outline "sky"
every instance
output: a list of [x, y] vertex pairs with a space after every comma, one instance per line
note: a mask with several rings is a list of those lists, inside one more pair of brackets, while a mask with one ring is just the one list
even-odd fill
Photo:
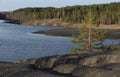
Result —
[[79, 5], [83, 5], [96, 4], [107, 3], [116, 2], [120, 2], [120, 0], [0, 0], [0, 11], [12, 11], [20, 8], [31, 7], [62, 7], [66, 6]]

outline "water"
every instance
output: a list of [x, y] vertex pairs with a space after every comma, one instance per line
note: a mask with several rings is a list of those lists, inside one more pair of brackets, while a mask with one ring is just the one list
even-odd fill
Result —
[[64, 54], [68, 53], [69, 48], [73, 46], [70, 41], [71, 41], [71, 38], [67, 37], [60, 37], [48, 36], [40, 34], [33, 34], [30, 32], [34, 32], [40, 30], [46, 30], [55, 28], [59, 28], [60, 27], [43, 26], [36, 27], [34, 26], [25, 26], [14, 24], [3, 23], [3, 21], [0, 21], [0, 61], [14, 61], [22, 59], [32, 58], [36, 57], [52, 55]]
[[[73, 45], [71, 42], [71, 39], [73, 38], [67, 37], [50, 36], [48, 36], [40, 34], [33, 34], [31, 33], [39, 30], [46, 30], [56, 28], [62, 28], [60, 27], [44, 26], [31, 26], [19, 25], [15, 24], [3, 23], [2, 19], [0, 22], [0, 61], [7, 61], [9, 62], [19, 60], [21, 59], [34, 58], [43, 56], [54, 55], [67, 54], [69, 49], [74, 46]], [[109, 44], [113, 43], [116, 44], [120, 43], [120, 42], [119, 38], [118, 40], [110, 39], [106, 39], [105, 43]]]

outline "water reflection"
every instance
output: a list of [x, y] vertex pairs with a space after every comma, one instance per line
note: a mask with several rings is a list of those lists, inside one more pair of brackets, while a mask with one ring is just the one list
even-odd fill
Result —
[[44, 56], [51, 55], [62, 54], [66, 54], [68, 52], [69, 48], [73, 46], [70, 41], [71, 41], [71, 38], [67, 37], [55, 37], [43, 35], [37, 34], [32, 34], [31, 32], [37, 31], [40, 30], [46, 30], [55, 28], [59, 28], [58, 27], [42, 26], [37, 27], [39, 26], [34, 27], [36, 26], [24, 26], [13, 24], [11, 24], [0, 22], [0, 61], [14, 61], [20, 59], [24, 59], [28, 58]]

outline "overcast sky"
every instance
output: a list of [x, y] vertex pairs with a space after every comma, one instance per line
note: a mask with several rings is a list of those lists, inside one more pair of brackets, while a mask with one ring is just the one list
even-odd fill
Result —
[[32, 7], [50, 7], [48, 6], [55, 7], [61, 7], [66, 6], [77, 5], [81, 5], [96, 4], [105, 3], [116, 2], [120, 2], [120, 0], [0, 0], [0, 11], [9, 11], [14, 10], [19, 8]]

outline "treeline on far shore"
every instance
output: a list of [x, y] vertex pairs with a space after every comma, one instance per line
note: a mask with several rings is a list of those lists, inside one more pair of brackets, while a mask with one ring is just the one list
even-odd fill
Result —
[[77, 23], [81, 23], [88, 11], [89, 8], [90, 10], [91, 8], [92, 12], [93, 17], [94, 15], [95, 21], [97, 21], [101, 24], [108, 24], [106, 25], [115, 24], [120, 24], [120, 2], [116, 2], [107, 4], [102, 4], [86, 5], [82, 5], [70, 6], [58, 8], [51, 7], [41, 8], [37, 7], [31, 8], [24, 8], [16, 10], [12, 12], [6, 13], [4, 12], [0, 13], [0, 18], [4, 18], [9, 19], [14, 21], [18, 21], [19, 23], [26, 22], [32, 20], [39, 20], [52, 19], [56, 19], [64, 22]]

